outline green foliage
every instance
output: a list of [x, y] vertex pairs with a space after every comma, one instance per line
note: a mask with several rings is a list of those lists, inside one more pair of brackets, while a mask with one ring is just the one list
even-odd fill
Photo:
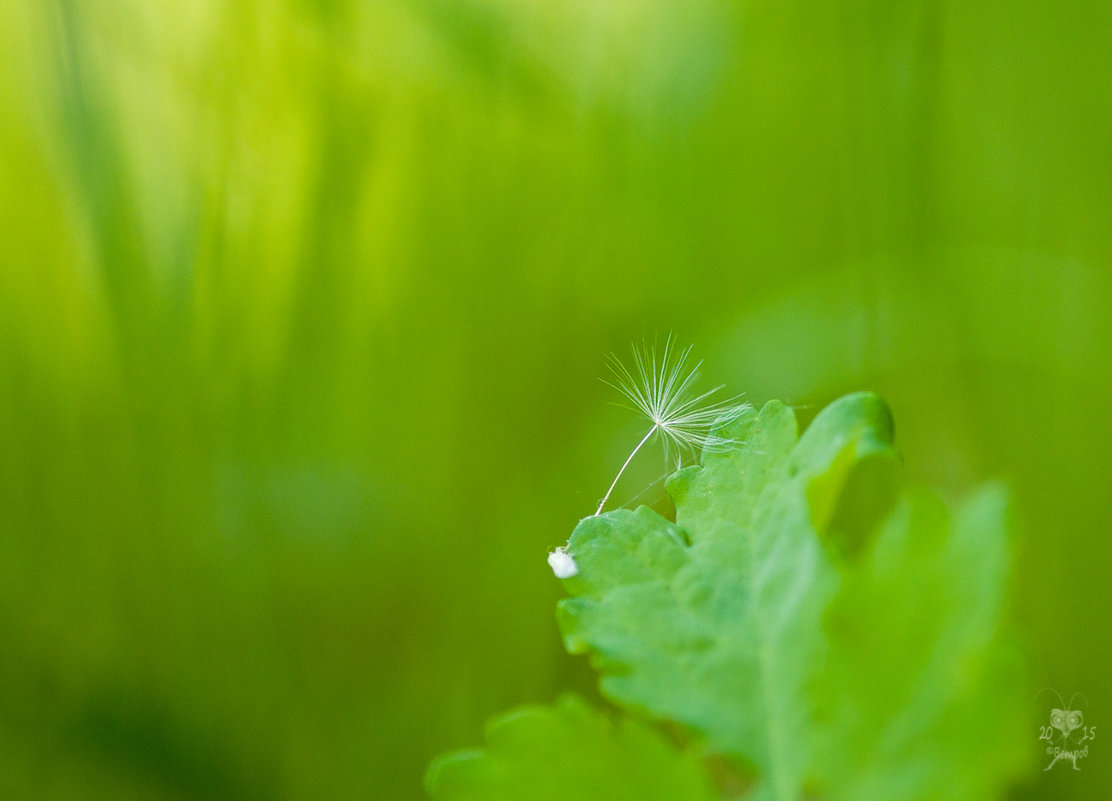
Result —
[[495, 719], [487, 728], [487, 750], [458, 753], [441, 758], [430, 769], [427, 782], [434, 798], [456, 801], [522, 801], [565, 801], [570, 798], [585, 801], [662, 801], [714, 799], [715, 795], [696, 757], [677, 753], [655, 730], [629, 718], [615, 723], [573, 696], [565, 696], [553, 707], [529, 707]]
[[[586, 518], [568, 541], [580, 571], [564, 584], [573, 597], [559, 602], [558, 617], [568, 651], [589, 654], [607, 698], [644, 717], [677, 723], [708, 753], [722, 755], [751, 779], [756, 797], [786, 801], [811, 797], [870, 800], [980, 798], [998, 790], [1021, 766], [1022, 671], [1000, 630], [1010, 561], [1007, 497], [995, 486], [982, 491], [951, 517], [940, 499], [920, 489], [902, 487], [889, 410], [875, 395], [860, 392], [831, 404], [799, 438], [794, 412], [777, 401], [725, 422], [716, 433], [737, 443], [727, 450], [704, 454], [701, 465], [679, 470], [667, 483], [676, 508], [675, 523], [645, 507]], [[430, 774], [435, 797], [446, 799], [502, 798], [501, 784], [483, 782], [489, 771], [467, 771], [466, 793], [444, 779], [443, 768]], [[455, 757], [465, 764], [505, 764], [509, 753], [493, 744], [486, 756]], [[517, 758], [529, 762], [553, 753], [538, 736], [534, 750], [520, 749]], [[602, 751], [578, 750], [586, 762], [601, 760]], [[528, 743], [528, 732], [520, 731], [514, 742]]]
[[[1112, 698], [1112, 604], [1108, 512], [1112, 393], [1112, 102], [1112, 3], [1030, 0], [766, 2], [439, 0], [1, 0], [0, 21], [0, 799], [88, 801], [418, 801], [429, 754], [473, 740], [490, 712], [556, 695], [586, 672], [586, 660], [562, 658], [552, 608], [563, 591], [539, 557], [591, 509], [638, 433], [599, 382], [603, 353], [670, 329], [714, 365], [714, 383], [818, 407], [856, 387], [873, 387], [898, 411], [900, 444], [913, 479], [958, 498], [986, 476], [1007, 475], [1031, 532], [1017, 554], [1014, 593], [1042, 687]], [[1106, 797], [1109, 778], [1101, 755], [1081, 772], [1052, 770], [1023, 791], [1027, 801]], [[638, 457], [624, 477], [615, 504], [660, 475], [659, 460]], [[856, 559], [852, 538], [837, 534], [831, 546]], [[849, 486], [877, 487], [859, 466]]]
[[823, 745], [815, 767], [833, 797], [845, 799], [902, 798], [950, 800], [987, 798], [1016, 767], [1028, 743], [1019, 660], [998, 634], [1008, 572], [1007, 498], [999, 487], [991, 486], [977, 493], [950, 519], [939, 499], [921, 491], [910, 492], [882, 525], [875, 542], [859, 564], [846, 566], [842, 587], [826, 619], [831, 650], [826, 667], [814, 675], [814, 698]]

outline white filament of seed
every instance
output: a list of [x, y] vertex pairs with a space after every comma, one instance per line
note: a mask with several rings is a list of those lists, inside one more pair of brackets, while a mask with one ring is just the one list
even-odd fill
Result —
[[659, 360], [654, 346], [632, 347], [634, 370], [629, 369], [612, 354], [607, 361], [616, 382], [604, 382], [617, 390], [632, 404], [631, 408], [647, 417], [653, 425], [628, 456], [594, 514], [600, 514], [622, 475], [640, 449], [658, 432], [663, 442], [666, 465], [670, 468], [673, 461], [679, 469], [685, 452], [716, 450], [728, 445], [730, 441], [711, 435], [711, 427], [724, 417], [735, 416], [750, 407], [736, 396], [720, 401], [710, 401], [711, 396], [723, 389], [721, 385], [699, 395], [693, 393], [692, 386], [697, 378], [701, 361], [685, 373], [685, 366], [691, 351], [691, 346], [676, 352], [671, 335], [666, 340]]

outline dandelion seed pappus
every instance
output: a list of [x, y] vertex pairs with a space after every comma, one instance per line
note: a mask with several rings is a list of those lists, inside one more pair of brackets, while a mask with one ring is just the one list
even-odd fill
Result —
[[629, 369], [613, 354], [608, 357], [608, 366], [614, 378], [614, 382], [603, 380], [633, 404], [629, 408], [645, 416], [653, 425], [631, 452], [596, 509], [595, 515], [601, 514], [621, 476], [642, 447], [658, 434], [662, 442], [666, 467], [678, 469], [682, 465], [684, 454], [718, 450], [732, 443], [711, 433], [712, 427], [722, 419], [742, 413], [750, 406], [735, 396], [717, 402], [710, 399], [724, 388], [722, 384], [698, 395], [693, 390], [702, 361], [685, 371], [692, 348], [687, 347], [677, 351], [673, 338], [669, 335], [658, 358], [655, 345], [632, 346], [633, 370]]

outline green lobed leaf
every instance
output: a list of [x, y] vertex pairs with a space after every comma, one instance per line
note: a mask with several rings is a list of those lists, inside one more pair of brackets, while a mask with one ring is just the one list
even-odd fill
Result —
[[879, 532], [875, 545], [860, 563], [848, 568], [842, 589], [828, 616], [830, 659], [814, 684], [818, 725], [824, 738], [815, 770], [829, 796], [841, 799], [912, 798], [924, 801], [960, 801], [992, 797], [1002, 779], [1022, 768], [1029, 743], [1024, 730], [1022, 671], [1017, 655], [1000, 632], [1010, 562], [1007, 496], [999, 486], [988, 486], [964, 504], [952, 520], [939, 499], [924, 491], [909, 492]]
[[[677, 507], [675, 524], [645, 508], [617, 511], [582, 521], [568, 543], [580, 572], [565, 583], [573, 598], [560, 602], [558, 615], [568, 651], [590, 654], [607, 697], [652, 717], [679, 722], [703, 737], [708, 747], [750, 767], [761, 782], [761, 798], [795, 800], [818, 788], [840, 798], [925, 799], [960, 775], [973, 789], [994, 787], [1014, 769], [1014, 713], [982, 721], [968, 711], [978, 705], [999, 713], [1013, 703], [1016, 669], [998, 635], [1007, 566], [1004, 502], [974, 501], [951, 528], [939, 501], [902, 490], [888, 410], [876, 396], [861, 392], [832, 403], [798, 439], [794, 413], [776, 401], [732, 420], [718, 432], [739, 444], [674, 475], [667, 485]], [[922, 561], [924, 543], [933, 543], [935, 559]], [[900, 766], [874, 763], [891, 757], [903, 760]]]
[[435, 761], [426, 776], [426, 786], [435, 801], [671, 801], [710, 801], [717, 797], [698, 758], [676, 750], [659, 733], [644, 724], [628, 719], [614, 721], [569, 694], [550, 707], [536, 706], [515, 710], [488, 724], [486, 749], [449, 754]]

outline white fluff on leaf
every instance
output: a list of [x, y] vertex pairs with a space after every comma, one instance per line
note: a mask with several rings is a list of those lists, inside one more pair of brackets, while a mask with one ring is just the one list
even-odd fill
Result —
[[578, 571], [578, 567], [573, 557], [568, 553], [564, 547], [559, 547], [549, 553], [547, 560], [555, 576], [560, 579], [565, 579], [577, 575]]

